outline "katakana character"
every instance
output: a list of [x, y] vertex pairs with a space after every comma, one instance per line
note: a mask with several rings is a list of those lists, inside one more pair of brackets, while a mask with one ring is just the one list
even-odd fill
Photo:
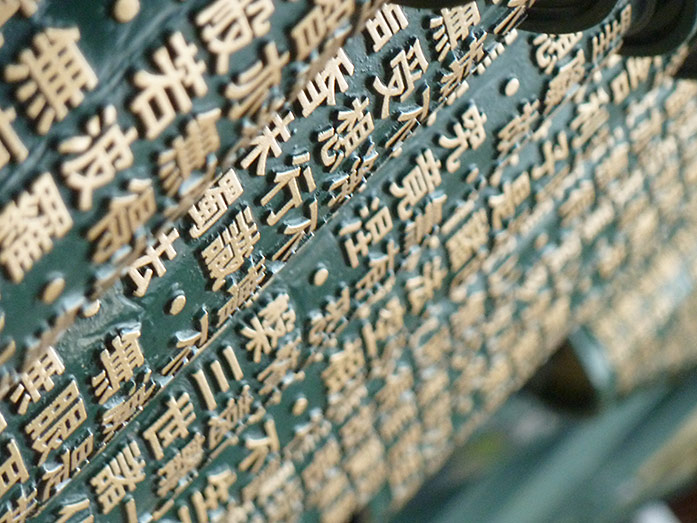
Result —
[[300, 243], [307, 235], [311, 235], [317, 228], [318, 210], [318, 203], [316, 199], [310, 202], [308, 208], [310, 216], [308, 218], [306, 215], [296, 221], [292, 220], [287, 221], [282, 234], [292, 237], [286, 243], [273, 254], [272, 259], [274, 261], [278, 260], [285, 261], [294, 253]]
[[103, 513], [107, 514], [123, 500], [128, 492], [134, 491], [139, 483], [146, 478], [144, 471], [146, 463], [141, 457], [141, 452], [137, 442], [132, 441], [104, 466], [90, 481], [97, 495], [97, 500]]
[[121, 384], [131, 379], [134, 374], [134, 370], [145, 362], [139, 342], [140, 330], [125, 330], [111, 340], [112, 352], [105, 348], [100, 354], [100, 359], [104, 370], [92, 378], [92, 382], [99, 404], [103, 404], [119, 390]]
[[50, 174], [44, 173], [32, 183], [31, 188], [21, 193], [17, 199], [6, 204], [0, 213], [0, 263], [4, 266], [13, 282], [18, 283], [22, 281], [26, 272], [39, 260], [53, 248], [53, 240], [64, 236], [72, 227], [73, 221]]
[[390, 151], [390, 157], [398, 157], [402, 151], [402, 146], [406, 139], [411, 135], [413, 130], [417, 125], [428, 124], [427, 118], [429, 115], [431, 96], [430, 86], [426, 85], [420, 91], [421, 101], [421, 105], [409, 110], [400, 110], [397, 121], [403, 124], [385, 143], [385, 148]]
[[213, 183], [193, 206], [189, 209], [188, 214], [194, 223], [188, 232], [192, 238], [198, 238], [206, 232], [215, 223], [223, 216], [228, 209], [243, 193], [243, 188], [234, 170], [230, 168], [217, 180]]
[[225, 282], [225, 278], [239, 269], [247, 258], [251, 257], [255, 245], [260, 239], [257, 225], [252, 215], [251, 209], [247, 206], [243, 211], [237, 213], [234, 221], [205, 248], [201, 254], [208, 271], [210, 278], [214, 280], [212, 290], [218, 290]]
[[31, 447], [40, 454], [38, 465], [43, 464], [51, 451], [59, 448], [63, 443], [87, 418], [85, 406], [75, 381], [71, 381], [56, 398], [24, 427], [25, 432], [32, 442]]
[[87, 121], [86, 126], [87, 135], [76, 136], [60, 143], [58, 150], [63, 154], [79, 154], [79, 156], [63, 162], [61, 166], [61, 172], [68, 186], [79, 193], [78, 200], [78, 209], [85, 211], [92, 208], [94, 190], [104, 186], [113, 180], [117, 172], [132, 166], [134, 160], [130, 146], [137, 136], [137, 131], [132, 127], [124, 133], [118, 125], [116, 109], [112, 104], [104, 108], [101, 117], [95, 115]]
[[398, 96], [400, 101], [404, 101], [413, 91], [415, 87], [415, 81], [421, 78], [426, 71], [429, 64], [421, 48], [419, 39], [405, 51], [403, 48], [390, 62], [391, 69], [391, 75], [386, 86], [380, 78], [376, 77], [373, 82], [373, 86], [377, 92], [383, 95], [383, 100], [380, 117], [387, 118], [390, 114], [390, 102], [391, 98]]
[[196, 19], [196, 25], [201, 28], [201, 38], [206, 44], [209, 51], [216, 56], [216, 74], [225, 74], [229, 73], [230, 56], [252, 42], [255, 38], [259, 38], [269, 32], [271, 26], [269, 20], [274, 11], [274, 5], [272, 0], [216, 0], [197, 14]]
[[267, 419], [263, 425], [267, 436], [260, 438], [247, 438], [244, 445], [252, 452], [239, 464], [240, 470], [246, 471], [250, 470], [253, 474], [259, 472], [266, 458], [270, 452], [278, 452], [280, 449], [280, 445], [275, 427], [275, 423], [273, 419]]
[[43, 391], [49, 391], [53, 389], [54, 383], [51, 378], [55, 375], [60, 375], [64, 372], [65, 368], [60, 357], [53, 347], [48, 347], [44, 354], [37, 359], [33, 361], [29, 368], [20, 375], [18, 384], [10, 396], [10, 401], [18, 405], [17, 410], [20, 415], [25, 414], [30, 403], [34, 403], [40, 400]]
[[196, 61], [197, 48], [195, 44], [188, 44], [181, 33], [177, 32], [170, 37], [169, 42], [171, 51], [165, 46], [158, 48], [153, 55], [153, 60], [161, 74], [154, 74], [140, 69], [134, 76], [134, 83], [140, 90], [130, 105], [131, 110], [137, 115], [146, 129], [146, 137], [151, 140], [157, 137], [175, 118], [178, 112], [187, 112], [191, 110], [192, 104], [189, 92], [199, 97], [207, 94], [208, 88], [203, 75], [206, 69], [204, 61]]
[[275, 42], [268, 42], [263, 49], [264, 59], [258, 61], [248, 69], [238, 75], [236, 82], [230, 82], [226, 87], [224, 94], [227, 98], [234, 101], [233, 105], [228, 115], [231, 120], [236, 120], [244, 116], [254, 117], [264, 104], [272, 88], [279, 86], [282, 78], [282, 69], [288, 64], [291, 54], [287, 51], [279, 56]]
[[158, 159], [159, 170], [158, 175], [168, 196], [172, 197], [178, 192], [182, 184], [190, 177], [193, 172], [206, 166], [208, 155], [216, 152], [221, 146], [216, 124], [221, 114], [221, 109], [217, 108], [199, 115], [187, 123], [184, 133], [176, 137], [171, 144], [171, 148], [166, 150], [159, 154]]
[[250, 143], [250, 151], [245, 155], [240, 164], [244, 169], [248, 169], [256, 160], [256, 175], [261, 176], [266, 176], [266, 162], [270, 151], [277, 159], [281, 154], [282, 150], [278, 142], [279, 138], [282, 142], [287, 142], [291, 136], [288, 126], [294, 119], [293, 112], [288, 112], [282, 119], [279, 114], [275, 114], [271, 122], [263, 128], [261, 133], [256, 136]]
[[76, 45], [81, 35], [77, 28], [48, 28], [44, 31], [36, 35], [33, 40], [34, 50], [26, 49], [19, 55], [19, 64], [11, 64], [5, 67], [5, 79], [10, 82], [25, 82], [16, 92], [16, 96], [19, 101], [28, 103], [27, 114], [37, 121], [37, 131], [44, 136], [55, 121], [62, 121], [68, 114], [70, 107], [76, 107], [81, 104], [84, 98], [83, 90], [93, 90], [99, 82], [96, 75]]

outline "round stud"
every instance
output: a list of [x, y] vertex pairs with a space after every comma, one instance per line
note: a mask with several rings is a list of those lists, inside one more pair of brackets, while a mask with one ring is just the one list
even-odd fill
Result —
[[299, 397], [294, 403], [292, 409], [292, 415], [298, 416], [302, 414], [306, 409], [308, 405], [308, 400], [304, 397]]
[[60, 295], [63, 291], [65, 287], [66, 281], [61, 277], [57, 277], [48, 283], [44, 288], [41, 294], [41, 299], [44, 303], [49, 304], [53, 303]]
[[116, 0], [116, 1], [113, 7], [113, 16], [118, 22], [123, 23], [130, 22], [138, 13], [140, 9], [140, 0]]
[[169, 305], [168, 314], [173, 315], [177, 315], [182, 311], [186, 304], [186, 296], [183, 294], [179, 294], [170, 301]]
[[516, 94], [520, 87], [520, 81], [516, 78], [510, 78], [506, 83], [504, 87], [504, 92], [506, 96], [510, 97]]
[[101, 307], [101, 303], [99, 299], [97, 299], [84, 305], [81, 313], [83, 317], [87, 318], [95, 316], [99, 311]]
[[316, 286], [322, 286], [326, 281], [329, 275], [329, 271], [325, 268], [320, 268], [314, 273], [313, 278], [313, 284]]

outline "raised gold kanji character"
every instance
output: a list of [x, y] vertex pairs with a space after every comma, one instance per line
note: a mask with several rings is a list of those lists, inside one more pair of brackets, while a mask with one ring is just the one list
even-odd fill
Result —
[[390, 114], [390, 102], [393, 97], [399, 96], [399, 101], [404, 101], [413, 91], [415, 87], [415, 81], [420, 79], [426, 71], [429, 64], [421, 48], [420, 42], [418, 39], [406, 50], [402, 49], [390, 62], [391, 70], [391, 74], [386, 86], [380, 78], [376, 77], [373, 82], [373, 86], [377, 92], [383, 96], [383, 102], [381, 108], [380, 118], [387, 118]]
[[4, 266], [13, 282], [18, 283], [22, 281], [26, 272], [39, 260], [53, 248], [53, 240], [64, 236], [72, 227], [73, 221], [50, 174], [44, 173], [32, 183], [31, 188], [21, 193], [17, 199], [6, 204], [0, 213], [0, 263]]
[[226, 97], [234, 102], [228, 116], [231, 120], [236, 120], [244, 116], [252, 117], [257, 114], [264, 104], [271, 89], [281, 84], [283, 68], [288, 64], [290, 57], [289, 51], [279, 55], [275, 42], [268, 42], [263, 49], [264, 58], [258, 61], [248, 69], [238, 75], [236, 82], [231, 82], [227, 85], [224, 93]]
[[[534, 4], [536, 0], [506, 0], [506, 6], [510, 11], [498, 21], [494, 29], [494, 33], [497, 35], [505, 35], [514, 29], [524, 18], [527, 10]], [[495, 0], [494, 3], [501, 3], [501, 0]]]
[[362, 191], [365, 187], [365, 183], [379, 155], [372, 144], [371, 146], [363, 157], [356, 158], [349, 172], [341, 175], [333, 180], [329, 190], [332, 191], [338, 191], [333, 195], [328, 205], [332, 208], [336, 208], [348, 201], [356, 192]]
[[15, 500], [10, 508], [0, 516], [0, 523], [24, 523], [29, 520], [37, 508], [36, 494], [37, 494], [36, 490], [32, 490], [27, 494], [23, 489], [20, 497]]
[[469, 42], [469, 46], [466, 52], [460, 57], [453, 57], [448, 66], [448, 71], [442, 75], [440, 82], [439, 101], [447, 100], [450, 104], [465, 92], [469, 85], [465, 80], [476, 66], [480, 62], [485, 59], [486, 53], [484, 46], [486, 38], [486, 33], [474, 36]]
[[321, 157], [322, 163], [333, 171], [338, 167], [341, 162], [361, 145], [371, 134], [374, 129], [372, 114], [365, 111], [369, 104], [369, 100], [366, 96], [363, 100], [356, 98], [352, 99], [352, 109], [338, 112], [337, 118], [340, 123], [336, 126], [320, 132], [318, 138], [320, 142], [324, 142], [321, 149]]
[[432, 194], [441, 183], [441, 177], [440, 170], [441, 162], [435, 157], [430, 149], [416, 156], [415, 165], [403, 179], [400, 186], [394, 182], [390, 185], [390, 191], [392, 195], [400, 199], [398, 206], [398, 215], [401, 220], [407, 220], [412, 216], [415, 205], [428, 194]]
[[280, 338], [291, 332], [295, 328], [296, 313], [290, 305], [290, 299], [287, 293], [278, 296], [251, 319], [250, 325], [245, 325], [240, 333], [247, 338], [246, 349], [253, 353], [253, 361], [257, 363], [261, 362], [261, 353], [268, 354], [278, 347]]
[[326, 36], [331, 34], [345, 20], [352, 14], [355, 8], [354, 0], [315, 0], [315, 5], [293, 28], [290, 33], [295, 45], [296, 51], [295, 56], [297, 60], [305, 60], [315, 50], [320, 48]]
[[125, 427], [135, 414], [143, 408], [155, 391], [156, 387], [155, 383], [147, 383], [148, 379], [144, 379], [142, 385], [138, 388], [132, 390], [128, 398], [106, 410], [102, 416], [101, 420], [104, 442], [109, 442], [121, 428]]
[[448, 157], [446, 164], [446, 168], [449, 173], [455, 173], [460, 167], [460, 157], [468, 149], [476, 150], [483, 144], [486, 139], [486, 132], [484, 125], [487, 120], [486, 114], [479, 111], [476, 105], [472, 104], [461, 114], [461, 122], [456, 123], [453, 127], [455, 136], [451, 138], [445, 135], [439, 135], [439, 145], [448, 149], [455, 149]]
[[[21, 11], [22, 15], [27, 18], [32, 16], [37, 11], [39, 0], [0, 0], [0, 28], [13, 16], [19, 11]], [[0, 48], [3, 42], [1, 34], [0, 37]]]
[[146, 463], [141, 457], [141, 452], [137, 442], [132, 441], [111, 459], [90, 481], [97, 495], [97, 500], [102, 512], [106, 515], [123, 500], [128, 493], [135, 490], [139, 482], [143, 481], [146, 477], [144, 470]]
[[339, 92], [345, 93], [349, 86], [344, 75], [352, 76], [354, 72], [354, 66], [342, 48], [338, 51], [337, 55], [329, 60], [322, 71], [318, 73], [305, 87], [298, 95], [298, 100], [302, 108], [302, 114], [305, 118], [323, 103], [332, 106], [336, 105], [336, 91], [338, 86]]
[[322, 379], [329, 393], [332, 394], [340, 392], [352, 380], [365, 371], [365, 359], [360, 338], [344, 341], [343, 349], [330, 356], [328, 366], [322, 373]]
[[535, 59], [537, 66], [548, 75], [552, 73], [556, 64], [564, 58], [567, 54], [573, 50], [575, 45], [582, 39], [584, 33], [578, 32], [574, 33], [560, 35], [540, 34], [533, 40], [533, 44], [536, 48]]
[[188, 215], [194, 223], [189, 230], [189, 233], [192, 238], [198, 238], [202, 235], [225, 214], [228, 209], [243, 193], [243, 188], [234, 169], [230, 168], [217, 180], [213, 184], [188, 211]]
[[172, 397], [168, 398], [166, 402], [166, 412], [161, 416], [143, 432], [143, 437], [149, 444], [153, 454], [158, 460], [164, 457], [163, 449], [166, 448], [173, 443], [175, 439], [188, 437], [189, 431], [189, 426], [196, 418], [196, 414], [188, 393], [184, 392], [176, 400]]
[[282, 151], [278, 141], [287, 142], [291, 136], [288, 126], [294, 119], [293, 112], [288, 112], [282, 119], [279, 114], [275, 114], [271, 122], [262, 129], [261, 133], [256, 136], [250, 143], [250, 151], [245, 155], [240, 164], [244, 169], [248, 169], [256, 161], [256, 175], [261, 176], [266, 176], [266, 161], [270, 152], [277, 158], [281, 155]]
[[438, 60], [442, 62], [450, 51], [454, 54], [460, 43], [466, 40], [470, 33], [470, 29], [475, 25], [479, 23], [481, 19], [479, 9], [476, 3], [469, 3], [468, 5], [450, 8], [441, 9], [439, 16], [431, 18], [430, 23], [430, 28], [435, 29], [433, 36], [436, 43], [435, 48], [439, 53]]
[[481, 247], [485, 246], [488, 240], [490, 227], [486, 210], [480, 209], [469, 218], [458, 230], [451, 238], [446, 241], [446, 246], [449, 256], [451, 270], [456, 271], [465, 265], [471, 258]]
[[199, 467], [204, 457], [204, 453], [203, 444], [205, 440], [204, 436], [200, 434], [195, 434], [193, 438], [166, 463], [156, 471], [159, 478], [156, 494], [162, 498], [178, 487], [180, 481], [188, 476], [191, 472]]
[[250, 385], [244, 385], [241, 392], [238, 397], [229, 399], [226, 405], [219, 415], [209, 418], [208, 423], [209, 429], [207, 438], [210, 450], [214, 449], [225, 440], [229, 433], [247, 416], [251, 413], [254, 397], [249, 393]]
[[280, 446], [274, 420], [272, 419], [267, 419], [264, 424], [264, 429], [267, 436], [260, 438], [246, 438], [245, 445], [251, 452], [239, 465], [240, 469], [244, 471], [250, 470], [253, 473], [257, 473], [261, 468], [270, 452], [279, 452]]
[[237, 213], [233, 222], [220, 234], [201, 252], [202, 258], [207, 268], [210, 278], [214, 280], [213, 290], [218, 290], [225, 282], [225, 278], [239, 269], [247, 258], [251, 256], [254, 250], [254, 246], [260, 239], [257, 225], [250, 209], [247, 205], [244, 210]]
[[87, 418], [85, 406], [75, 381], [71, 381], [55, 399], [26, 425], [24, 430], [32, 442], [31, 447], [40, 454], [38, 464], [43, 464], [51, 451], [59, 448], [63, 443]]
[[44, 136], [48, 132], [54, 121], [62, 121], [67, 115], [70, 108], [79, 106], [84, 99], [83, 90], [93, 90], [99, 82], [96, 75], [82, 54], [77, 44], [81, 35], [77, 28], [47, 28], [44, 32], [37, 34], [33, 40], [34, 50], [26, 49], [19, 55], [19, 64], [8, 64], [5, 69], [5, 79], [10, 82], [25, 82], [16, 92], [16, 96], [19, 101], [28, 103], [27, 114], [37, 121], [37, 131]]
[[67, 185], [72, 189], [78, 192], [78, 209], [85, 211], [92, 208], [94, 190], [104, 186], [113, 180], [117, 172], [132, 166], [134, 160], [130, 146], [137, 136], [137, 131], [132, 126], [124, 133], [118, 125], [116, 108], [112, 105], [108, 105], [103, 111], [101, 116], [94, 116], [87, 121], [86, 126], [87, 134], [73, 137], [61, 143], [58, 149], [62, 154], [80, 154], [75, 158], [64, 161], [61, 166], [61, 172]]
[[250, 43], [256, 38], [262, 37], [269, 31], [271, 26], [269, 20], [274, 11], [274, 5], [272, 0], [216, 0], [199, 12], [196, 17], [196, 24], [201, 30], [201, 38], [206, 44], [209, 51], [216, 56], [216, 74], [225, 74], [229, 73], [230, 58], [233, 54]]
[[574, 86], [580, 84], [585, 75], [585, 70], [584, 66], [586, 62], [583, 50], [579, 49], [576, 55], [570, 62], [559, 68], [557, 74], [550, 80], [544, 101], [546, 113], [560, 104], [564, 99]]
[[218, 310], [217, 314], [218, 318], [217, 327], [221, 327], [226, 320], [236, 311], [251, 304], [266, 276], [265, 258], [262, 256], [261, 260], [254, 265], [251, 266], [243, 278], [229, 287], [227, 291], [230, 297], [226, 303]]
[[419, 314], [423, 309], [426, 303], [434, 297], [435, 291], [441, 288], [444, 279], [448, 272], [442, 265], [442, 261], [440, 257], [436, 257], [426, 262], [422, 269], [422, 274], [408, 279], [405, 284], [405, 288], [407, 292], [407, 297], [411, 306], [411, 310], [412, 314]]
[[216, 125], [221, 113], [219, 107], [204, 113], [200, 114], [194, 119], [188, 122], [184, 133], [176, 137], [171, 144], [171, 148], [166, 150], [159, 154], [158, 159], [159, 170], [158, 175], [168, 196], [175, 196], [184, 182], [189, 179], [193, 172], [206, 166], [208, 155], [216, 152], [220, 146], [220, 140]]
[[0, 496], [4, 496], [9, 490], [13, 486], [17, 483], [24, 483], [30, 478], [20, 451], [14, 439], [12, 439], [6, 444], [10, 455], [0, 465]]
[[386, 43], [399, 31], [408, 27], [408, 20], [400, 6], [392, 4], [385, 4], [377, 12], [374, 17], [368, 20], [365, 25], [367, 31], [371, 38], [373, 44], [372, 49], [376, 52], [383, 48]]
[[276, 185], [261, 198], [261, 204], [266, 205], [271, 202], [276, 195], [281, 191], [287, 189], [290, 194], [290, 198], [278, 212], [272, 210], [267, 217], [267, 224], [271, 226], [275, 225], [292, 209], [302, 205], [303, 199], [298, 182], [298, 178], [302, 175], [307, 192], [312, 193], [316, 188], [311, 167], [308, 165], [301, 169], [301, 164], [308, 164], [310, 156], [308, 152], [302, 154], [294, 155], [292, 159], [293, 168], [276, 173], [273, 182]]
[[111, 339], [112, 352], [105, 348], [100, 354], [100, 359], [103, 369], [98, 375], [92, 378], [92, 382], [99, 404], [103, 404], [119, 390], [121, 384], [131, 379], [134, 374], [134, 370], [145, 362], [139, 342], [140, 330], [126, 330]]
[[286, 343], [277, 351], [274, 358], [265, 369], [258, 374], [257, 379], [264, 385], [258, 392], [263, 395], [271, 393], [276, 393], [276, 399], [280, 401], [280, 396], [279, 385], [284, 387], [292, 383], [288, 379], [290, 372], [297, 369], [300, 353], [300, 337]]
[[28, 151], [20, 139], [15, 132], [11, 125], [16, 116], [16, 111], [12, 106], [5, 110], [0, 109], [0, 170], [10, 161], [10, 158], [14, 158], [15, 162], [20, 163], [24, 161], [28, 155]]
[[226, 512], [223, 516], [222, 520], [228, 523], [242, 523], [248, 520], [247, 514], [238, 518], [233, 515], [234, 509], [237, 508], [235, 503], [230, 500], [229, 488], [234, 484], [237, 478], [236, 474], [228, 468], [226, 468], [214, 474], [208, 474], [206, 478], [207, 482], [206, 487], [201, 490], [195, 490], [191, 497], [191, 502], [199, 522], [208, 521], [207, 511], [217, 511], [221, 505], [227, 504], [226, 508]]
[[167, 259], [172, 260], [176, 257], [177, 253], [173, 245], [174, 241], [179, 238], [179, 234], [178, 229], [174, 228], [167, 233], [161, 232], [157, 237], [157, 242], [154, 246], [150, 245], [145, 249], [145, 253], [132, 263], [128, 271], [128, 275], [135, 286], [134, 295], [140, 297], [144, 296], [149, 286], [154, 273], [160, 278], [167, 272], [162, 259], [165, 255]]
[[394, 280], [393, 272], [394, 274], [396, 255], [400, 252], [392, 238], [387, 243], [387, 252], [380, 256], [370, 259], [368, 272], [356, 283], [356, 291], [355, 296], [357, 300], [362, 300], [372, 292], [377, 287], [382, 287], [383, 292], [389, 289], [387, 283]]
[[530, 133], [533, 126], [540, 117], [539, 108], [540, 104], [540, 100], [536, 100], [532, 103], [524, 103], [523, 111], [507, 123], [498, 133], [498, 140], [497, 149], [501, 155], [505, 155], [509, 153]]
[[60, 357], [53, 347], [48, 347], [48, 349], [25, 370], [19, 377], [19, 382], [9, 398], [13, 403], [18, 405], [17, 410], [20, 415], [25, 414], [30, 403], [35, 403], [41, 399], [42, 392], [52, 390], [54, 386], [52, 376], [60, 375], [64, 372], [65, 368]]
[[208, 88], [203, 75], [206, 69], [205, 62], [196, 60], [197, 49], [196, 45], [187, 43], [181, 33], [177, 32], [170, 37], [169, 42], [171, 51], [165, 46], [158, 48], [153, 55], [153, 61], [161, 71], [158, 75], [142, 70], [138, 71], [134, 77], [134, 83], [140, 90], [130, 105], [130, 109], [138, 116], [146, 130], [146, 137], [151, 140], [157, 137], [175, 118], [178, 112], [189, 112], [193, 106], [189, 92], [199, 97], [207, 94]]
[[94, 263], [102, 263], [106, 261], [122, 247], [128, 244], [139, 227], [145, 224], [156, 211], [155, 195], [151, 180], [147, 179], [131, 179], [127, 188], [131, 194], [113, 198], [109, 205], [109, 211], [98, 223], [88, 230], [87, 235], [88, 240], [93, 241], [98, 240], [94, 250], [93, 259]]
[[360, 218], [355, 219], [342, 227], [339, 231], [339, 236], [347, 238], [342, 242], [351, 267], [356, 269], [360, 264], [359, 255], [366, 257], [369, 253], [369, 246], [378, 244], [394, 227], [389, 207], [385, 206], [380, 207], [380, 202], [379, 198], [373, 198], [369, 205], [364, 205], [359, 210]]
[[42, 490], [41, 501], [45, 502], [53, 495], [64, 488], [71, 477], [72, 473], [83, 465], [91, 455], [94, 449], [94, 437], [92, 433], [74, 448], [66, 450], [59, 458], [59, 464], [55, 467], [46, 470], [41, 478], [42, 482]]

